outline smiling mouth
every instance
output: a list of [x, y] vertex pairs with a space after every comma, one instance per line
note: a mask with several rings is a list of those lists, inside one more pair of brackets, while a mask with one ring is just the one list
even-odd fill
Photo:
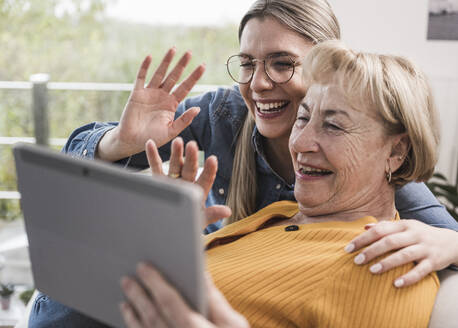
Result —
[[264, 103], [256, 102], [256, 107], [258, 112], [262, 114], [273, 114], [282, 112], [287, 106], [289, 103], [289, 101], [276, 101], [278, 102]]
[[300, 174], [310, 176], [316, 177], [320, 176], [324, 176], [332, 174], [333, 172], [328, 170], [320, 169], [307, 166], [303, 166], [298, 169]]

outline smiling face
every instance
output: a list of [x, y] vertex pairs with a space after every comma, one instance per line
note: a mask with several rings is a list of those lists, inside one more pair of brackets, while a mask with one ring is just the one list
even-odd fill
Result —
[[298, 112], [297, 119], [293, 127], [290, 139], [289, 146], [296, 175], [295, 194], [301, 211], [309, 216], [326, 215], [331, 213], [356, 212], [366, 209], [374, 215], [370, 208], [382, 199], [381, 193], [394, 194], [393, 188], [389, 186], [385, 177], [387, 162], [390, 158], [396, 137], [386, 135], [384, 128], [374, 109], [364, 106], [357, 106], [365, 108], [353, 108], [338, 89], [332, 85], [313, 84], [309, 89], [301, 107]]
[[265, 137], [270, 139], [283, 138], [287, 141], [296, 117], [297, 110], [305, 94], [305, 87], [302, 80], [302, 69], [300, 62], [312, 47], [312, 43], [297, 33], [289, 29], [273, 18], [267, 17], [262, 19], [256, 18], [249, 20], [243, 31], [240, 43], [240, 54], [249, 58], [262, 60], [269, 56], [274, 56], [278, 54], [286, 54], [299, 63], [295, 68], [295, 72], [292, 78], [286, 83], [278, 84], [269, 79], [266, 73], [262, 62], [257, 62], [251, 83], [240, 84], [240, 91], [250, 112], [254, 117], [259, 132]]

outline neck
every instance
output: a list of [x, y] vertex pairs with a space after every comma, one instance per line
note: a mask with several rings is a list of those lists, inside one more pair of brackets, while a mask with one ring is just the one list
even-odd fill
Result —
[[293, 184], [295, 180], [295, 175], [290, 153], [288, 146], [288, 138], [284, 138], [270, 139], [264, 138], [264, 152], [267, 160], [272, 169], [289, 184]]
[[332, 206], [328, 206], [320, 208], [308, 208], [299, 204], [299, 212], [294, 217], [290, 219], [295, 221], [300, 224], [333, 221], [353, 221], [366, 216], [370, 216], [375, 217], [378, 221], [391, 220], [395, 217], [396, 213], [394, 198], [394, 188], [386, 184], [386, 188], [382, 188], [383, 190], [376, 193], [372, 193], [373, 197], [361, 197], [362, 203], [356, 199], [352, 199], [352, 204], [363, 204], [356, 206], [349, 206], [342, 210], [336, 211], [333, 213], [328, 213], [332, 210]]

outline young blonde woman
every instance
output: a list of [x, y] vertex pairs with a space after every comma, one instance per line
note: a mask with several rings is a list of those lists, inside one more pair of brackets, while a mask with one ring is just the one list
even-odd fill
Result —
[[[92, 123], [75, 130], [63, 150], [74, 156], [97, 158], [140, 169], [149, 166], [144, 150], [145, 140], [152, 139], [160, 148], [160, 155], [165, 160], [169, 159], [172, 139], [178, 135], [184, 140], [175, 142], [176, 154], [183, 150], [183, 142], [195, 141], [206, 157], [217, 155], [219, 169], [206, 205], [227, 204], [232, 210], [231, 222], [247, 216], [272, 203], [281, 200], [294, 200], [294, 169], [288, 153], [288, 139], [300, 104], [306, 92], [302, 77], [303, 70], [301, 62], [316, 43], [341, 37], [338, 22], [326, 0], [259, 0], [254, 3], [242, 20], [239, 29], [240, 53], [229, 58], [227, 62], [229, 72], [238, 85], [231, 88], [222, 88], [194, 98], [184, 99], [203, 73], [204, 67], [200, 66], [173, 91], [172, 90], [190, 59], [190, 54], [186, 53], [167, 76], [166, 72], [177, 49], [170, 49], [145, 87], [145, 77], [152, 58], [148, 56], [142, 63], [134, 87], [119, 123]], [[405, 220], [376, 228], [377, 234], [367, 234], [356, 240], [353, 247], [355, 251], [361, 247], [371, 244], [365, 251], [363, 261], [358, 258], [357, 264], [363, 264], [375, 257], [394, 249], [401, 249], [382, 263], [381, 273], [407, 261], [418, 260], [421, 264], [402, 277], [406, 286], [416, 282], [433, 270], [438, 270], [453, 262], [454, 251], [443, 247], [452, 236], [442, 228], [458, 229], [457, 224], [423, 184], [410, 183], [396, 192], [397, 205], [401, 218], [417, 219], [428, 224], [412, 220]], [[43, 327], [64, 312], [63, 320], [77, 315], [42, 295], [40, 306], [32, 314], [32, 327]], [[183, 174], [182, 161], [172, 159], [169, 175], [175, 178]], [[220, 222], [206, 227], [206, 234], [222, 227]], [[244, 67], [246, 75], [239, 74], [239, 67]], [[415, 252], [405, 249], [415, 245]]]
[[[437, 158], [439, 135], [438, 123], [430, 89], [424, 75], [409, 61], [401, 57], [355, 52], [336, 41], [328, 41], [314, 47], [304, 62], [306, 82], [309, 87], [303, 105], [299, 108], [288, 144], [296, 176], [294, 193], [298, 202], [284, 201], [276, 202], [254, 214], [206, 236], [207, 268], [220, 292], [210, 282], [208, 286], [209, 310], [208, 320], [191, 310], [172, 287], [148, 264], [140, 264], [137, 272], [146, 293], [135, 280], [126, 277], [121, 282], [128, 301], [120, 307], [128, 327], [248, 327], [355, 327], [427, 327], [439, 285], [436, 274], [431, 274], [410, 288], [396, 289], [402, 283], [394, 278], [409, 271], [414, 263], [407, 263], [381, 276], [374, 276], [366, 268], [354, 266], [347, 244], [369, 224], [399, 222], [394, 200], [395, 187], [414, 181], [425, 181], [432, 175]], [[151, 163], [156, 161], [152, 155], [150, 143], [147, 147]], [[458, 238], [448, 247], [458, 249]]]

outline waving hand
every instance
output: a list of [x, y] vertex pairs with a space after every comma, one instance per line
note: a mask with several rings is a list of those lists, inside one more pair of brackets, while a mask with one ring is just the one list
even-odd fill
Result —
[[146, 86], [145, 81], [148, 69], [151, 63], [151, 56], [147, 56], [141, 65], [132, 91], [122, 114], [119, 125], [104, 136], [98, 146], [97, 155], [101, 159], [113, 161], [126, 157], [144, 150], [145, 142], [150, 139], [154, 140], [158, 148], [175, 137], [188, 126], [199, 112], [197, 107], [190, 108], [175, 120], [174, 116], [179, 104], [188, 94], [203, 74], [205, 69], [203, 65], [198, 66], [183, 82], [174, 89], [175, 86], [191, 58], [190, 52], [186, 52], [167, 76], [165, 75], [176, 52], [176, 48], [171, 48], [167, 53]]

